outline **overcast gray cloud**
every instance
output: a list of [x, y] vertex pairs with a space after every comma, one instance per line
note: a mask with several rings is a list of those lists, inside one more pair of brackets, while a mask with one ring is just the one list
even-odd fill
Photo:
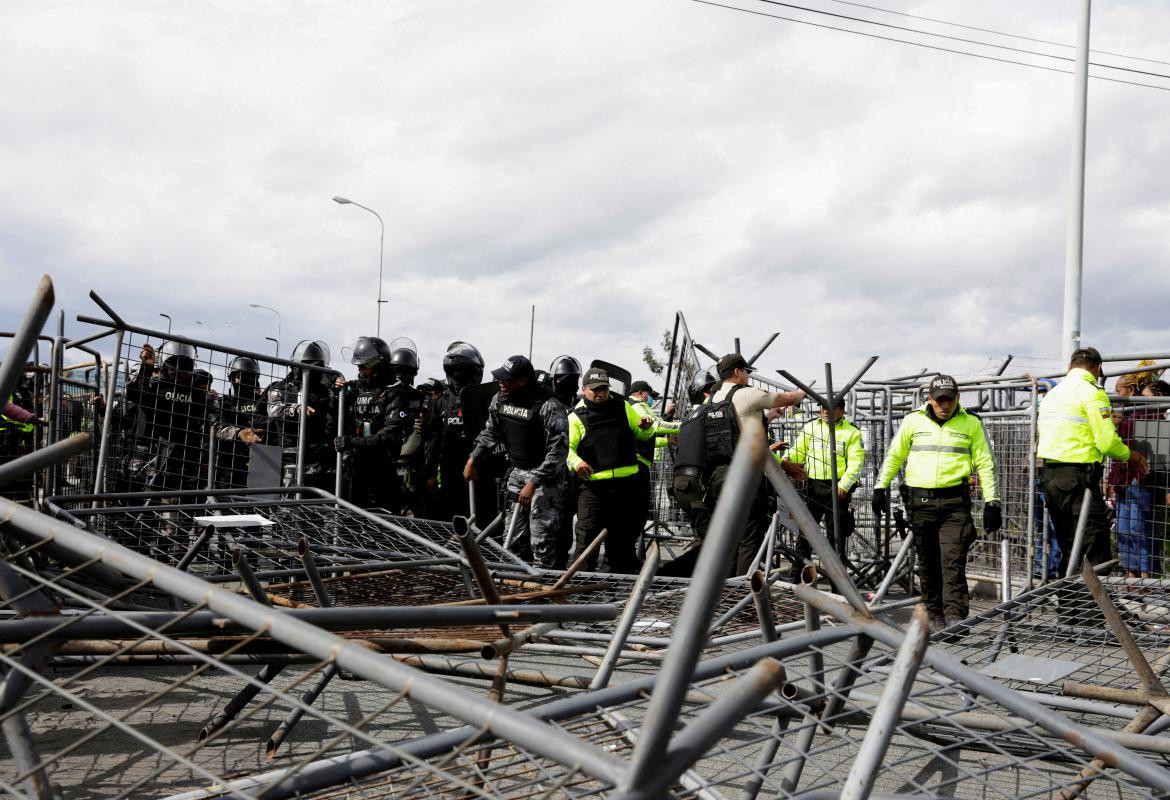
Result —
[[[383, 333], [417, 340], [427, 374], [437, 375], [443, 347], [454, 338], [474, 340], [491, 362], [527, 348], [529, 307], [536, 304], [536, 361], [565, 352], [637, 366], [642, 344], [655, 343], [680, 308], [698, 339], [721, 351], [740, 335], [748, 348], [780, 329], [769, 363], [814, 375], [828, 359], [846, 373], [874, 353], [884, 375], [929, 366], [974, 373], [1010, 351], [1049, 364], [1059, 355], [1073, 78], [1066, 75], [900, 45], [680, 0], [571, 3], [41, 3], [6, 7], [0, 27], [0, 87], [6, 102], [0, 141], [0, 259], [5, 286], [0, 313], [14, 325], [40, 272], [50, 273], [70, 314], [97, 312], [85, 293], [94, 288], [131, 321], [163, 325], [159, 312], [172, 314], [177, 330], [198, 336], [197, 319], [219, 326], [222, 341], [263, 350], [274, 319], [249, 301], [280, 309], [286, 350], [300, 337], [322, 337], [339, 347], [374, 328], [379, 223], [363, 210], [329, 202], [336, 193], [377, 209], [386, 222]], [[1168, 349], [1170, 291], [1169, 92], [1093, 80], [1090, 91], [1084, 338], [1106, 350]], [[1071, 44], [1074, 4], [889, 0], [886, 8]], [[1170, 6], [1117, 0], [1094, 8], [1093, 47], [1170, 62]], [[994, 37], [822, 0], [811, 7], [984, 40]], [[836, 24], [829, 19], [744, 0], [742, 7]], [[1170, 65], [1101, 56], [1097, 59], [1169, 74]], [[1072, 51], [1020, 40], [995, 41], [1070, 56]], [[1129, 74], [1132, 79], [1170, 87], [1170, 80]]]

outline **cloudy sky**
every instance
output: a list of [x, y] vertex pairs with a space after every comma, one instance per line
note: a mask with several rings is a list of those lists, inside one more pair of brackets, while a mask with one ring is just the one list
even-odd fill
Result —
[[[633, 365], [682, 309], [697, 339], [721, 352], [739, 335], [751, 351], [772, 331], [782, 332], [763, 364], [815, 376], [827, 360], [849, 374], [871, 353], [882, 356], [873, 374], [890, 376], [925, 367], [975, 374], [1012, 352], [1022, 367], [1051, 368], [1059, 357], [1073, 94], [1073, 76], [775, 19], [771, 14], [1068, 71], [1070, 62], [1017, 50], [1071, 57], [1072, 49], [989, 31], [1072, 45], [1076, 4], [1065, 0], [874, 0], [881, 9], [827, 0], [797, 2], [822, 14], [755, 0], [732, 2], [745, 12], [686, 0], [558, 2], [51, 2], [7, 4], [0, 17], [0, 263], [2, 328], [15, 326], [40, 273], [52, 275], [72, 333], [88, 333], [75, 314], [101, 315], [86, 295], [93, 288], [132, 323], [166, 327], [205, 337], [204, 321], [223, 343], [264, 350], [276, 319], [250, 302], [280, 310], [285, 354], [298, 338], [325, 338], [335, 349], [375, 329], [379, 223], [369, 212], [331, 202], [339, 194], [377, 210], [385, 222], [383, 336], [412, 336], [420, 345], [424, 375], [438, 375], [446, 343], [462, 338], [478, 344], [490, 363], [528, 347], [530, 305], [536, 304], [534, 361], [541, 367], [561, 352]], [[1107, 351], [1170, 350], [1170, 78], [1095, 68], [1094, 73], [1162, 88], [1090, 81], [1083, 338]], [[1091, 40], [1097, 61], [1170, 76], [1170, 4], [1156, 0], [1098, 0]], [[947, 40], [827, 15], [844, 15], [973, 41]]]

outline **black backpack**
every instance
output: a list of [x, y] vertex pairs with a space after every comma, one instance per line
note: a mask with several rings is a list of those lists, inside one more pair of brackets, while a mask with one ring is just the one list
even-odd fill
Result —
[[738, 416], [732, 400], [736, 392], [744, 386], [735, 384], [722, 400], [704, 405], [704, 425], [707, 469], [730, 463], [740, 432]]
[[706, 406], [701, 404], [691, 409], [681, 423], [677, 436], [677, 443], [674, 458], [674, 466], [676, 470], [681, 467], [697, 468], [704, 471], [707, 465], [706, 446], [705, 415]]
[[738, 416], [731, 399], [742, 386], [736, 385], [728, 393], [726, 397], [717, 402], [708, 402], [691, 410], [680, 426], [675, 464], [676, 468], [682, 466], [699, 467], [705, 471], [730, 463], [740, 431]]

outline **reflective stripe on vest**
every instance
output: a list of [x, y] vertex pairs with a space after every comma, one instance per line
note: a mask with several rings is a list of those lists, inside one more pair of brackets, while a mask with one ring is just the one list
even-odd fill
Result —
[[966, 447], [926, 444], [912, 444], [911, 451], [925, 451], [970, 454], [970, 448]]

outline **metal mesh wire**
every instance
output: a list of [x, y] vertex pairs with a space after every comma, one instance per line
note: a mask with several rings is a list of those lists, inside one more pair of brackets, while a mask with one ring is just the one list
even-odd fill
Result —
[[[152, 628], [138, 623], [116, 608], [112, 597], [103, 602], [50, 580], [26, 566], [41, 555], [35, 545], [9, 554], [4, 569], [5, 600], [0, 602], [0, 631], [31, 616], [41, 619], [56, 606], [69, 606], [77, 611], [47, 618], [53, 625], [36, 636], [17, 642], [5, 632], [0, 657], [12, 703], [0, 708], [8, 754], [0, 763], [0, 786], [19, 796], [33, 777], [49, 782], [65, 797], [155, 797], [227, 782], [232, 778], [275, 765], [296, 767], [333, 752], [365, 747], [388, 753], [399, 752], [389, 742], [405, 730], [397, 708], [406, 705], [403, 696], [346, 685], [348, 700], [305, 705], [298, 696], [331, 667], [329, 662], [312, 659], [287, 671], [279, 687], [253, 676], [239, 654], [262, 633], [241, 637], [223, 652], [210, 654], [188, 639], [170, 636], [167, 629], [204, 610], [194, 605], [166, 624]], [[270, 732], [296, 708], [305, 715], [300, 734], [271, 762], [256, 740]], [[212, 720], [219, 706], [248, 684], [257, 689], [255, 700], [200, 741], [200, 729]], [[185, 666], [129, 667], [129, 652], [163, 648]], [[125, 640], [96, 642], [86, 627], [109, 618], [122, 621], [130, 632]], [[85, 641], [99, 646], [87, 657], [61, 657], [61, 652], [78, 652]], [[259, 792], [239, 790], [229, 796], [258, 798]], [[420, 766], [422, 773], [433, 774], [437, 767]]]
[[[859, 651], [855, 639], [828, 645], [803, 636], [798, 640], [757, 647], [740, 665], [698, 670], [708, 675], [690, 684], [687, 702], [674, 727], [677, 733], [695, 722], [710, 703], [744, 678], [757, 657], [784, 650], [785, 690], [771, 696], [709, 750], [662, 797], [729, 796], [796, 797], [815, 792], [839, 793], [852, 767], [872, 713], [887, 684], [894, 652], [881, 642]], [[936, 669], [921, 667], [876, 777], [874, 791], [883, 795], [997, 798], [1051, 797], [1075, 782], [1092, 757], [993, 700], [978, 695]], [[952, 631], [935, 644], [984, 671], [1012, 654], [1018, 674], [1026, 674], [1028, 665], [1018, 666], [1023, 656], [1070, 659], [1067, 632], [1061, 635], [1052, 603], [1056, 586], [1043, 588], [1013, 605], [988, 611], [962, 632]], [[596, 797], [606, 792], [604, 786], [560, 769], [514, 745], [498, 742], [471, 746], [434, 758], [435, 763], [520, 797]], [[1073, 615], [1084, 634], [1065, 678], [1100, 686], [1133, 687], [1134, 677], [1118, 644], [1102, 631], [1100, 612], [1082, 605]], [[558, 727], [613, 752], [627, 754], [646, 713], [645, 695], [555, 718]], [[1087, 797], [1156, 798], [1159, 793], [1119, 771], [1107, 769], [1095, 778]], [[1084, 703], [1086, 710], [1065, 709], [1074, 720], [1103, 730], [1118, 730], [1132, 713], [1114, 703]], [[1043, 676], [1026, 681], [1005, 670], [1004, 683], [1060, 704], [1059, 683]], [[360, 787], [374, 797], [393, 797], [416, 771], [405, 768]], [[1166, 641], [1161, 633], [1138, 638], [1150, 656], [1163, 652]], [[439, 780], [428, 782], [428, 797], [455, 797], [459, 792]], [[1170, 748], [1151, 739], [1149, 758], [1166, 763]], [[1087, 596], [1083, 584], [1073, 581], [1060, 585], [1082, 602]], [[1156, 601], [1145, 600], [1166, 613], [1168, 597], [1159, 586]]]
[[1119, 434], [1128, 446], [1143, 453], [1150, 462], [1150, 473], [1141, 476], [1126, 463], [1111, 462], [1105, 476], [1105, 493], [1115, 519], [1116, 548], [1121, 568], [1126, 574], [1138, 576], [1164, 576], [1170, 529], [1170, 421], [1167, 416], [1170, 411], [1170, 400], [1155, 398], [1117, 398], [1113, 400], [1114, 415]]
[[[126, 330], [120, 351], [118, 392], [111, 410], [111, 436], [106, 459], [106, 488], [114, 493], [210, 487], [225, 489], [256, 485], [280, 485], [282, 468], [288, 484], [297, 458], [302, 387], [301, 371], [257, 358], [258, 372], [233, 382], [229, 370], [237, 351], [198, 341], [193, 359], [170, 355], [158, 338]], [[332, 373], [310, 371], [309, 390], [305, 455], [306, 483], [331, 489], [334, 458], [331, 442], [336, 430], [335, 409], [331, 393]], [[277, 461], [276, 469], [259, 473], [268, 477], [258, 484], [252, 460], [265, 447], [279, 449], [265, 452], [266, 459]], [[153, 365], [144, 369], [142, 359], [153, 351]]]

